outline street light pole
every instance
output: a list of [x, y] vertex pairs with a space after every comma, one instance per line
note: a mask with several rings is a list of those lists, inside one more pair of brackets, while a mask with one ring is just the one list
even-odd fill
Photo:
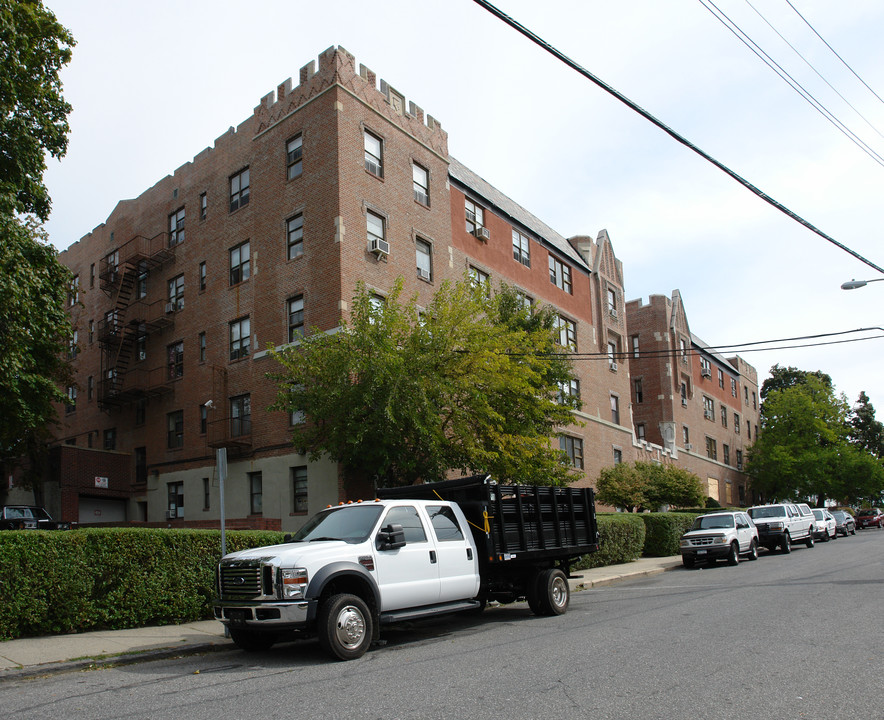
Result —
[[851, 281], [847, 281], [841, 284], [841, 290], [851, 290], [860, 288], [865, 286], [869, 283], [873, 282], [884, 281], [884, 278], [876, 278], [878, 279], [866, 280], [859, 280], [852, 279]]

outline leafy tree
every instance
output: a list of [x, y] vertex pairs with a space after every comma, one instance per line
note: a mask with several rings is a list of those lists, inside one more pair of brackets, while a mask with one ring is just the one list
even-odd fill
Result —
[[304, 421], [293, 428], [293, 443], [316, 459], [324, 454], [340, 464], [351, 488], [435, 480], [444, 478], [449, 470], [492, 473], [498, 479], [530, 484], [563, 484], [575, 479], [560, 450], [549, 443], [558, 426], [570, 424], [580, 401], [559, 391], [561, 385], [573, 378], [568, 354], [556, 344], [555, 313], [551, 308], [525, 307], [515, 290], [505, 287], [494, 294], [467, 281], [443, 284], [425, 312], [418, 309], [415, 299], [403, 303], [401, 278], [381, 303], [361, 284], [357, 288], [349, 319], [341, 321], [341, 332], [313, 332], [298, 343], [273, 354], [285, 369], [274, 377], [281, 385], [275, 408], [303, 413]]
[[853, 445], [867, 451], [878, 458], [884, 457], [884, 424], [875, 419], [875, 410], [865, 392], [861, 391], [857, 401], [850, 414], [849, 422], [851, 427], [850, 438]]
[[31, 0], [0, 0], [0, 46], [3, 50], [3, 61], [0, 65], [0, 214], [8, 216], [15, 212], [36, 214], [43, 222], [49, 217], [50, 199], [41, 177], [46, 168], [45, 152], [58, 159], [66, 153], [69, 128], [67, 117], [72, 107], [63, 99], [59, 71], [71, 60], [71, 48], [75, 44], [70, 32], [58, 23], [53, 13], [38, 2]]
[[597, 499], [604, 504], [625, 508], [629, 511], [645, 509], [656, 509], [664, 505], [680, 507], [697, 507], [703, 502], [703, 484], [694, 473], [677, 466], [638, 461], [632, 464], [622, 463], [602, 470], [597, 481]]
[[596, 497], [598, 501], [606, 505], [623, 508], [630, 512], [637, 511], [645, 505], [646, 499], [645, 494], [646, 480], [633, 463], [620, 463], [611, 467], [603, 468], [596, 482]]
[[65, 306], [72, 275], [57, 261], [55, 250], [48, 242], [44, 232], [33, 219], [22, 219], [0, 214], [0, 295], [3, 299], [0, 309], [0, 463], [9, 462], [21, 455], [34, 455], [47, 438], [47, 427], [56, 416], [52, 403], [66, 400], [66, 394], [60, 389], [71, 383], [71, 371], [65, 356], [71, 336], [71, 329]]
[[804, 371], [791, 366], [784, 368], [776, 364], [770, 369], [770, 377], [763, 382], [760, 392], [760, 397], [763, 402], [769, 393], [776, 390], [782, 390], [804, 384], [809, 377], [814, 377], [821, 381], [829, 390], [833, 390], [833, 382], [829, 375], [820, 371]]

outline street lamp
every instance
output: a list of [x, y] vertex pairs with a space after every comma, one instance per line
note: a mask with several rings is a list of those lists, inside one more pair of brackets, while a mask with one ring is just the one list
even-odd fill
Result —
[[868, 283], [880, 281], [884, 280], [884, 278], [876, 278], [878, 279], [866, 280], [858, 280], [852, 279], [851, 281], [847, 281], [841, 284], [841, 290], [851, 290], [860, 288], [866, 286]]

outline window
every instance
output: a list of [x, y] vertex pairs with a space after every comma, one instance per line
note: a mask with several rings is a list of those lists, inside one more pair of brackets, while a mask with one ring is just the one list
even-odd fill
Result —
[[610, 396], [611, 404], [611, 416], [612, 422], [619, 425], [620, 423], [619, 396], [618, 398], [615, 394]]
[[740, 417], [738, 413], [733, 413], [733, 425], [735, 432], [735, 434], [739, 435], [741, 431]]
[[134, 447], [135, 475], [135, 483], [143, 485], [147, 482], [148, 475], [146, 447]]
[[200, 209], [200, 220], [205, 220], [207, 217], [207, 192], [202, 192], [199, 197]]
[[636, 379], [634, 382], [634, 394], [636, 403], [639, 404], [643, 403], [643, 390], [642, 379]]
[[263, 484], [262, 471], [248, 473], [250, 500], [250, 514], [255, 515], [262, 514], [263, 508]]
[[149, 272], [146, 261], [143, 260], [138, 263], [138, 272], [136, 280], [136, 296], [139, 300], [147, 296], [147, 283]]
[[413, 164], [413, 189], [415, 201], [429, 207], [429, 175], [428, 170], [414, 162]]
[[251, 434], [251, 424], [250, 395], [246, 394], [230, 398], [230, 433], [231, 437], [237, 437]]
[[78, 331], [74, 328], [71, 338], [69, 342], [68, 351], [68, 358], [71, 359], [75, 358], [78, 352]]
[[144, 425], [146, 420], [146, 398], [141, 398], [136, 402], [135, 409], [135, 425], [140, 426]]
[[298, 214], [286, 221], [287, 257], [290, 260], [303, 255], [303, 214]]
[[77, 392], [77, 388], [74, 386], [67, 386], [67, 399], [65, 409], [65, 413], [68, 414], [72, 413], [76, 410]]
[[432, 263], [431, 248], [430, 244], [423, 240], [417, 239], [415, 243], [416, 251], [417, 274], [419, 278], [428, 281], [432, 280]]
[[708, 420], [714, 421], [714, 401], [710, 398], [705, 396], [703, 397], [704, 411], [704, 417]]
[[103, 433], [103, 448], [106, 450], [116, 450], [116, 428], [111, 428], [109, 429], [105, 429]]
[[88, 322], [88, 341], [90, 345], [93, 344], [94, 338], [94, 320], [90, 319]]
[[199, 358], [199, 362], [206, 362], [206, 332], [200, 332], [198, 336]]
[[608, 355], [609, 366], [612, 371], [616, 371], [618, 366], [617, 364], [618, 350], [616, 341], [609, 341], [607, 344], [607, 357]]
[[291, 180], [301, 175], [302, 171], [302, 165], [303, 143], [302, 135], [300, 133], [287, 142], [286, 147], [287, 180]]
[[178, 482], [174, 483], [168, 483], [168, 514], [169, 518], [184, 518], [184, 495], [183, 491], [184, 487], [183, 482]]
[[174, 312], [183, 309], [184, 305], [184, 274], [172, 278], [168, 282], [168, 301], [167, 312]]
[[288, 342], [293, 342], [304, 336], [304, 300], [302, 295], [288, 300], [287, 304], [288, 318]]
[[582, 470], [584, 466], [583, 453], [583, 444], [582, 439], [563, 435], [559, 437], [561, 451], [566, 455], [569, 464], [574, 467]]
[[742, 470], [743, 462], [743, 455], [742, 450], [738, 449], [735, 451], [736, 459], [736, 466], [738, 470]]
[[683, 438], [683, 444], [686, 446], [690, 444], [690, 436], [689, 427], [684, 424], [682, 428]]
[[200, 434], [204, 436], [207, 432], [207, 428], [208, 408], [203, 404], [199, 405], [200, 421]]
[[183, 430], [184, 426], [183, 411], [179, 410], [167, 414], [167, 447], [170, 449], [183, 448]]
[[636, 436], [639, 441], [645, 441], [645, 424], [638, 424], [636, 427]]
[[70, 282], [68, 294], [68, 304], [71, 308], [79, 302], [79, 276], [75, 275]]
[[230, 286], [232, 286], [249, 279], [250, 275], [250, 243], [247, 241], [229, 250], [230, 266]]
[[246, 168], [230, 177], [230, 213], [248, 204], [250, 197], [250, 191], [249, 168]]
[[95, 263], [90, 264], [90, 288], [93, 288], [95, 283]]
[[737, 385], [735, 377], [730, 379], [731, 387], [731, 393], [733, 397], [737, 397]]
[[613, 465], [617, 465], [622, 463], [622, 450], [617, 448], [613, 448]]
[[250, 350], [250, 321], [249, 316], [241, 319], [231, 322], [229, 326], [229, 342], [230, 360], [233, 361], [247, 357]]
[[723, 371], [719, 368], [717, 371], [718, 381], [720, 388], [724, 389], [724, 378]]
[[679, 341], [680, 348], [680, 352], [683, 364], [687, 364], [687, 355], [688, 357], [687, 349], [687, 345], [686, 340], [682, 338]]
[[578, 379], [573, 378], [568, 381], [564, 381], [559, 384], [559, 397], [558, 399], [560, 404], [564, 404], [567, 397], [580, 398], [580, 384]]
[[550, 254], [549, 261], [549, 270], [551, 283], [568, 293], [572, 293], [571, 268], [554, 257]]
[[386, 525], [390, 523], [402, 525], [405, 535], [406, 543], [414, 543], [427, 542], [426, 534], [422, 523], [415, 508], [410, 506], [398, 506], [390, 509], [385, 518], [382, 524]]
[[203, 510], [209, 510], [210, 508], [211, 490], [210, 479], [207, 477], [202, 478], [203, 490]]
[[748, 419], [747, 422], [747, 438], [751, 440], [751, 423]]
[[207, 284], [207, 271], [206, 262], [204, 261], [199, 263], [199, 291], [202, 292], [206, 290]]
[[632, 335], [631, 338], [631, 342], [632, 354], [633, 358], [639, 358], [639, 335]]
[[293, 499], [292, 512], [296, 514], [306, 514], [308, 511], [308, 470], [305, 465], [300, 467], [292, 467], [290, 471], [292, 482]]
[[611, 317], [616, 318], [618, 314], [617, 309], [617, 298], [615, 289], [609, 289], [607, 291], [607, 304], [608, 312]]
[[576, 351], [576, 323], [561, 316], [558, 316], [556, 323], [559, 330], [558, 344], [564, 347], [569, 347]]
[[700, 359], [701, 369], [701, 376], [706, 377], [711, 377], [711, 363], [707, 358], [703, 357]]
[[474, 286], [485, 285], [490, 284], [490, 275], [487, 273], [473, 266], [470, 266], [469, 273], [470, 280]]
[[753, 409], [757, 409], [756, 395], [755, 391], [752, 391], [752, 405]]
[[365, 169], [378, 177], [383, 177], [383, 143], [380, 138], [367, 131], [364, 131], [364, 155]]
[[721, 416], [721, 423], [724, 428], [728, 428], [728, 412], [727, 408], [723, 405], [720, 406]]
[[466, 197], [465, 204], [466, 232], [474, 235], [477, 228], [484, 228], [484, 209], [479, 205]]
[[183, 207], [169, 215], [169, 248], [184, 242], [185, 236], [184, 226], [185, 218], [185, 210]]
[[383, 246], [380, 244], [385, 242], [385, 223], [384, 218], [377, 214], [367, 210], [366, 216], [367, 220], [367, 234], [370, 250]]
[[528, 237], [513, 229], [512, 233], [513, 255], [514, 259], [530, 269], [530, 246]]
[[730, 450], [729, 445], [725, 444], [723, 446], [723, 461], [725, 465], [730, 465]]
[[681, 402], [682, 406], [687, 407], [687, 386], [686, 382], [681, 382], [680, 387], [680, 392]]
[[173, 380], [182, 377], [184, 368], [183, 363], [183, 341], [179, 341], [171, 344], [167, 347], [167, 357], [168, 379]]
[[87, 381], [87, 400], [90, 401], [94, 398], [94, 380], [93, 376], [88, 376]]
[[441, 542], [452, 541], [460, 541], [464, 540], [464, 536], [453, 511], [449, 506], [428, 506], [427, 509], [437, 540]]
[[717, 460], [717, 444], [716, 440], [712, 438], [707, 436], [706, 439], [706, 453], [708, 458], [713, 460]]

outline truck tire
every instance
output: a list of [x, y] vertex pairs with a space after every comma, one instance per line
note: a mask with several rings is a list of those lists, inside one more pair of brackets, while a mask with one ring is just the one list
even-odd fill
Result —
[[558, 568], [548, 568], [539, 573], [536, 580], [536, 590], [540, 614], [549, 616], [556, 615], [561, 615], [566, 612], [570, 599], [570, 589], [566, 575]]
[[810, 531], [808, 536], [805, 541], [806, 547], [809, 548], [813, 548], [815, 543], [812, 530]]
[[750, 544], [750, 548], [747, 557], [750, 561], [758, 560], [758, 546], [755, 540], [753, 539]]
[[329, 597], [320, 607], [317, 617], [317, 631], [319, 642], [322, 648], [335, 659], [350, 660], [358, 658], [365, 654], [371, 644], [373, 632], [373, 619], [366, 603], [357, 596], [349, 594], [340, 594]]
[[781, 549], [784, 554], [789, 554], [791, 551], [791, 539], [789, 533], [785, 533], [781, 542]]
[[268, 650], [277, 641], [277, 635], [274, 633], [263, 632], [241, 629], [229, 628], [230, 636], [236, 646], [248, 652], [255, 652]]
[[732, 566], [739, 564], [739, 547], [737, 542], [733, 542], [730, 547], [730, 551], [727, 558], [728, 564]]

